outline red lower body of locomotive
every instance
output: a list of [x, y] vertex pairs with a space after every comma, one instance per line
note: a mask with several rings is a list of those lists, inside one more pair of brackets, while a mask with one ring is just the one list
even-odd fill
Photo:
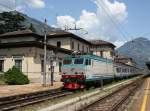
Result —
[[61, 80], [63, 83], [64, 88], [67, 89], [73, 90], [80, 89], [84, 89], [85, 87], [85, 75], [62, 75], [62, 79]]

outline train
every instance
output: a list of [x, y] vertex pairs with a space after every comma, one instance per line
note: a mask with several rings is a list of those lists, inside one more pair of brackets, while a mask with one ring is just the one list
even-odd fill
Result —
[[115, 80], [117, 80], [129, 77], [134, 76], [137, 74], [138, 68], [122, 63], [114, 63], [114, 61], [110, 59], [103, 58], [99, 56], [88, 54], [90, 55], [77, 55], [69, 56], [65, 57], [62, 63], [62, 76], [61, 80], [63, 83], [64, 88], [67, 89], [71, 90], [82, 89], [93, 87], [98, 87], [111, 82]]

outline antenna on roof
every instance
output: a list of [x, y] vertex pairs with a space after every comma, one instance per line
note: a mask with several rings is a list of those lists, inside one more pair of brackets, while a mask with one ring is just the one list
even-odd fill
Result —
[[74, 24], [74, 28], [70, 28], [66, 25], [63, 27], [65, 27], [65, 31], [77, 31], [75, 32], [79, 31], [83, 31], [85, 33], [83, 34], [88, 34], [88, 31], [84, 30], [84, 28], [78, 28], [75, 22]]
[[65, 29], [66, 31], [73, 30], [77, 31], [78, 30], [82, 30], [84, 28], [77, 28], [77, 27], [76, 23], [73, 24], [75, 24], [74, 28], [67, 28], [69, 27], [65, 25]]

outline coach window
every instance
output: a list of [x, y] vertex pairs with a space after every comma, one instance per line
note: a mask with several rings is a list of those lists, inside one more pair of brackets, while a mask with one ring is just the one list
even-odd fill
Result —
[[116, 69], [118, 73], [121, 73], [121, 68], [118, 68]]

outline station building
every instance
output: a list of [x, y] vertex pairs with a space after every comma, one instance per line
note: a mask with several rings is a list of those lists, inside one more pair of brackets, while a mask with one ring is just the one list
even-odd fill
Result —
[[92, 40], [90, 41], [92, 45], [91, 46], [91, 51], [92, 51], [94, 55], [101, 56], [101, 57], [114, 60], [115, 54], [115, 47], [117, 47], [113, 44], [109, 42], [101, 40]]
[[[37, 34], [29, 30], [24, 30], [20, 31], [16, 31], [7, 33], [0, 35], [0, 73], [6, 72], [8, 70], [14, 66], [15, 66], [20, 69], [23, 73], [27, 75], [31, 81], [32, 82], [38, 82], [42, 80], [43, 69], [44, 59], [44, 47], [43, 43], [44, 37], [45, 36]], [[99, 40], [97, 41], [88, 41], [76, 35], [69, 32], [62, 31], [60, 30], [61, 31], [52, 32], [48, 32], [47, 35], [47, 76], [48, 80], [46, 81], [50, 81], [50, 69], [49, 71], [50, 66], [50, 62], [49, 58], [50, 58], [52, 51], [55, 56], [56, 61], [55, 59], [54, 80], [56, 81], [60, 81], [61, 75], [61, 66], [62, 60], [65, 56], [70, 55], [75, 52], [84, 53], [82, 54], [88, 53], [92, 53], [99, 56], [110, 59], [113, 59], [114, 55], [114, 50], [115, 46], [111, 43], [104, 41]]]
[[[42, 76], [44, 59], [44, 46], [42, 42], [44, 37], [40, 35], [34, 33], [29, 30], [25, 30], [21, 31], [17, 31], [8, 33], [1, 35], [0, 36], [0, 72], [6, 72], [6, 71], [14, 66], [15, 66], [18, 68], [25, 74], [29, 77], [32, 82], [36, 82], [42, 80]], [[47, 45], [47, 54], [49, 57], [49, 52], [52, 51], [53, 51], [57, 58], [57, 63], [55, 67], [55, 75], [54, 80], [58, 81], [59, 80], [60, 80], [61, 65], [61, 61], [64, 56], [69, 55], [71, 54], [71, 50], [66, 50], [68, 49], [61, 48], [48, 44]], [[48, 59], [47, 64], [47, 76], [49, 76], [49, 70], [48, 70], [50, 66], [50, 62]]]
[[66, 49], [71, 50], [75, 52], [82, 53], [90, 53], [90, 48], [92, 44], [88, 41], [76, 35], [69, 32], [62, 31], [59, 31], [55, 32], [49, 32], [48, 35], [48, 43], [52, 45], [57, 46], [57, 47]]
[[141, 71], [137, 66], [136, 62], [131, 58], [121, 55], [116, 55], [114, 59], [114, 63], [115, 63], [114, 67], [116, 67], [116, 72], [118, 73], [122, 73], [131, 74], [129, 73], [133, 74], [136, 73], [134, 74], [138, 73], [137, 74]]
[[114, 62], [118, 62], [126, 64], [132, 66], [136, 66], [136, 62], [135, 61], [134, 62], [132, 58], [121, 56], [117, 56], [116, 58], [115, 56]]

